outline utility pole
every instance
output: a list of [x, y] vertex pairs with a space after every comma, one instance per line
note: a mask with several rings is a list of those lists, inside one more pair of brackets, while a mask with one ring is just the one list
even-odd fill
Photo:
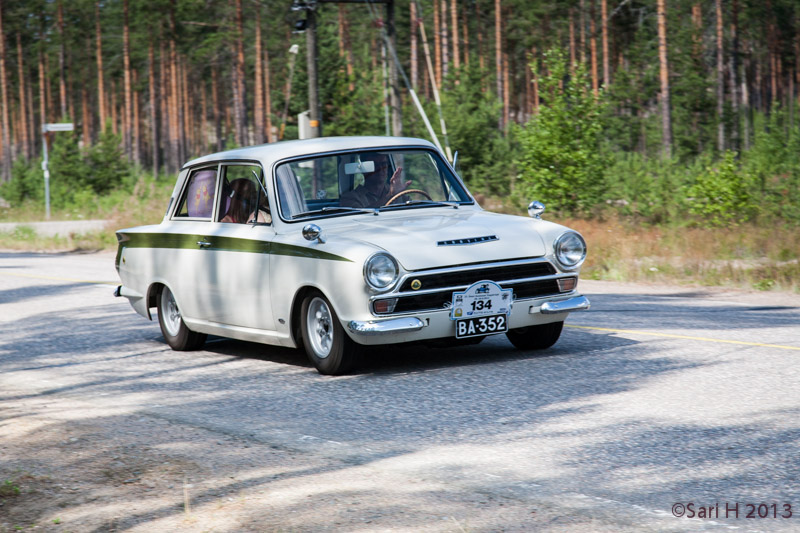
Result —
[[[396, 50], [396, 34], [394, 18], [394, 0], [293, 0], [292, 11], [305, 11], [306, 18], [302, 26], [306, 34], [309, 89], [309, 100], [311, 137], [318, 137], [322, 135], [322, 119], [320, 111], [318, 92], [317, 50], [316, 31], [316, 9], [318, 4], [329, 3], [358, 3], [367, 4], [371, 10], [374, 4], [386, 4], [385, 22], [387, 33], [392, 48]], [[402, 115], [399, 79], [397, 67], [394, 61], [389, 61], [389, 103], [391, 111], [392, 134], [396, 136], [402, 135]]]
[[316, 33], [316, 21], [315, 6], [312, 5], [306, 12], [307, 67], [309, 90], [309, 116], [310, 138], [322, 137], [322, 126], [320, 113], [318, 89], [318, 78], [317, 59], [318, 55]]

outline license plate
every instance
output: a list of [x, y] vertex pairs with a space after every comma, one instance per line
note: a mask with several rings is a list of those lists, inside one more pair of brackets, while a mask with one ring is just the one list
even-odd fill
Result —
[[456, 338], [462, 338], [502, 333], [508, 331], [508, 324], [506, 315], [494, 315], [490, 316], [485, 316], [456, 320]]
[[485, 280], [474, 283], [462, 292], [453, 292], [450, 319], [455, 320], [487, 316], [506, 315], [510, 314], [513, 297], [513, 290], [505, 289], [493, 281]]

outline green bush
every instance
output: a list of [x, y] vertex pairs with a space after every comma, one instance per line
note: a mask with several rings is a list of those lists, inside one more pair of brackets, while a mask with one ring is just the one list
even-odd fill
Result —
[[750, 182], [747, 175], [739, 169], [733, 152], [727, 151], [722, 160], [715, 165], [707, 167], [705, 171], [698, 176], [696, 182], [688, 188], [690, 212], [700, 216], [713, 225], [718, 226], [736, 225], [740, 222], [749, 220], [755, 213], [756, 206], [751, 203]]
[[604, 104], [601, 98], [594, 98], [588, 76], [581, 66], [570, 76], [565, 56], [558, 50], [552, 50], [544, 54], [549, 73], [541, 79], [540, 85], [543, 102], [538, 113], [525, 126], [521, 133], [521, 155], [519, 163], [523, 182], [522, 192], [545, 203], [554, 210], [566, 214], [587, 214], [605, 199], [605, 173], [610, 160], [603, 145], [604, 127], [603, 122]]

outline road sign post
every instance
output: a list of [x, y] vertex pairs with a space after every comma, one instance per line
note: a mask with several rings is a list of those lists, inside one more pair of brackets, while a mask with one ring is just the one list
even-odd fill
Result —
[[50, 175], [48, 165], [48, 133], [63, 131], [74, 131], [74, 123], [46, 123], [42, 125], [43, 143], [43, 157], [42, 166], [44, 177], [46, 212], [46, 219], [50, 219], [50, 194], [49, 187]]

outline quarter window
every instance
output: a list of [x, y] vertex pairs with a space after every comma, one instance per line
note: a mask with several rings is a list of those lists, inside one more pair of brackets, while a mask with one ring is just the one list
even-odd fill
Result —
[[180, 203], [175, 217], [199, 219], [211, 219], [215, 202], [215, 198], [217, 175], [217, 171], [215, 167], [210, 169], [201, 169], [193, 171], [190, 175]]

